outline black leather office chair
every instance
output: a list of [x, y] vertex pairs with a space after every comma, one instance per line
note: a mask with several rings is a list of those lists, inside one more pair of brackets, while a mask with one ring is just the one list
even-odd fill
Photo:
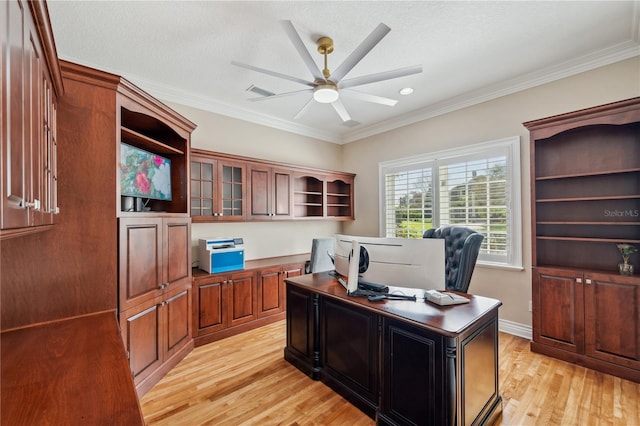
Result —
[[334, 238], [314, 238], [312, 241], [312, 247], [310, 259], [305, 266], [305, 272], [310, 273], [334, 270], [333, 255], [334, 257]]
[[445, 263], [446, 289], [467, 293], [470, 282], [484, 236], [471, 229], [465, 227], [451, 226], [445, 226], [435, 229], [430, 229], [424, 232], [423, 238], [441, 238], [445, 240]]

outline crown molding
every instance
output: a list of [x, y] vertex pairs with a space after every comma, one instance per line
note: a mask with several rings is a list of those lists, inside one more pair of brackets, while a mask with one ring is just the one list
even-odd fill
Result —
[[345, 133], [342, 143], [347, 143], [382, 133], [464, 108], [472, 106], [531, 88], [618, 62], [640, 55], [640, 44], [634, 41], [628, 41], [614, 46], [525, 75], [442, 101], [405, 115], [377, 123], [373, 125]]
[[[634, 35], [632, 40], [531, 73], [509, 80], [460, 95], [428, 106], [410, 113], [347, 132], [343, 135], [306, 126], [218, 101], [212, 98], [176, 89], [139, 76], [127, 75], [126, 78], [161, 100], [172, 102], [264, 126], [320, 140], [338, 144], [345, 144], [412, 124], [521, 91], [628, 59], [640, 55], [640, 23], [634, 26]], [[109, 70], [104, 67], [85, 63], [84, 65], [119, 74], [118, 70]], [[82, 63], [74, 58], [64, 58], [72, 62]], [[636, 2], [636, 9], [640, 10], [640, 2]]]

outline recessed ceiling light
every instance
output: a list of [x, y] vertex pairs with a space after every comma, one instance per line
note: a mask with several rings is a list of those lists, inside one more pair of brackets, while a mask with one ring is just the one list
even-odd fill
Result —
[[413, 93], [414, 89], [410, 87], [408, 87], [400, 89], [399, 94], [404, 96], [409, 95]]

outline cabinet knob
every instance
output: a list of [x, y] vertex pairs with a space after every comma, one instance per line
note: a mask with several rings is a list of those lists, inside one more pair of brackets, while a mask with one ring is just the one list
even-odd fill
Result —
[[578, 283], [582, 283], [582, 278], [576, 278], [576, 282]]
[[588, 285], [592, 284], [592, 280], [590, 279], [586, 279], [585, 281], [586, 285]]
[[24, 202], [24, 207], [27, 208], [35, 210], [40, 210], [41, 205], [40, 200], [35, 199], [33, 202]]

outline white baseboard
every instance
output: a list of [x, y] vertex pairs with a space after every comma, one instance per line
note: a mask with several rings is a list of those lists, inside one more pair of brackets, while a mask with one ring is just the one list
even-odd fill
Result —
[[499, 319], [498, 324], [499, 331], [521, 337], [530, 340], [532, 339], [532, 328], [531, 326], [518, 323], [506, 320]]

